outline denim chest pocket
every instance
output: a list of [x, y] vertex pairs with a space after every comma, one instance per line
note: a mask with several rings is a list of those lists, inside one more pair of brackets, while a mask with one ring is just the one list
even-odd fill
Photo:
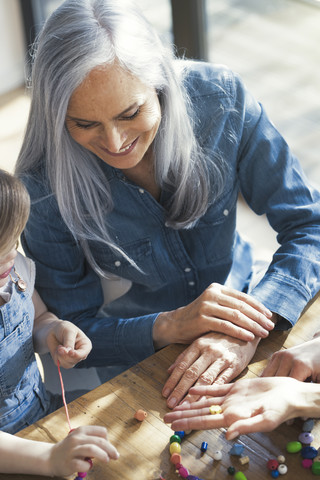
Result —
[[133, 282], [148, 286], [149, 289], [158, 288], [164, 283], [164, 279], [161, 274], [161, 265], [158, 264], [156, 257], [154, 253], [151, 240], [148, 238], [133, 242], [120, 245], [119, 246], [126, 254], [136, 264], [139, 269], [132, 265], [129, 260], [122, 256], [115, 254], [109, 250], [107, 251], [100, 248], [96, 249], [95, 254], [95, 258], [99, 265], [108, 272], [120, 277], [127, 279]]
[[7, 336], [0, 341], [0, 363], [1, 367], [0, 372], [0, 390], [1, 396], [6, 396], [11, 394], [15, 391], [21, 380], [26, 369], [32, 361], [34, 356], [32, 337], [32, 327], [29, 315], [25, 314], [22, 320], [16, 328]]
[[222, 261], [226, 258], [231, 256], [233, 246], [236, 224], [236, 207], [238, 195], [237, 188], [225, 194], [215, 203], [209, 207], [206, 213], [200, 220], [197, 226], [197, 241], [201, 246], [202, 254], [207, 262], [211, 264]]

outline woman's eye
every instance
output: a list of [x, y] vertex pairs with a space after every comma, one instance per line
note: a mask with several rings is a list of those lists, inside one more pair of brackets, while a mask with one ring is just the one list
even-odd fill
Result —
[[131, 120], [135, 118], [139, 113], [140, 111], [140, 106], [132, 115], [123, 117], [123, 120]]
[[95, 126], [95, 123], [87, 123], [85, 124], [77, 122], [75, 124], [78, 128], [87, 129], [91, 128]]

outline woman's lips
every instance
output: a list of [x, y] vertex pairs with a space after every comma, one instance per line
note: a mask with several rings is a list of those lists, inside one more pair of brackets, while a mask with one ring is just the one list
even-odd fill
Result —
[[138, 136], [133, 142], [125, 147], [121, 148], [119, 152], [115, 153], [110, 151], [106, 148], [104, 147], [100, 147], [103, 151], [107, 152], [109, 155], [117, 157], [120, 156], [124, 156], [130, 153], [134, 148], [139, 138]]

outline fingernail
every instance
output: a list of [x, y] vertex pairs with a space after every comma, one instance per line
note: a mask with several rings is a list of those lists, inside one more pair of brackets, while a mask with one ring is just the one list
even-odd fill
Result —
[[232, 440], [237, 437], [239, 436], [239, 432], [235, 431], [233, 432], [229, 435], [228, 436], [228, 440]]
[[163, 392], [163, 396], [166, 398], [169, 396], [170, 392], [170, 390], [169, 389], [165, 389]]
[[265, 315], [268, 317], [272, 317], [272, 312], [270, 310], [266, 309], [265, 311]]
[[176, 398], [172, 397], [168, 402], [168, 404], [169, 408], [173, 408], [176, 404], [177, 402]]

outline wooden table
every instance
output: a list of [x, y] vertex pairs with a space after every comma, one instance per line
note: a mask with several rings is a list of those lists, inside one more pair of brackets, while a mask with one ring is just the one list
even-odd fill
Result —
[[[169, 459], [169, 439], [173, 431], [161, 420], [168, 410], [165, 401], [161, 395], [161, 389], [167, 378], [167, 369], [184, 347], [180, 345], [173, 345], [164, 349], [118, 376], [69, 404], [71, 423], [73, 427], [90, 424], [105, 425], [108, 429], [110, 439], [120, 452], [120, 459], [106, 464], [96, 461], [93, 468], [86, 478], [90, 480], [158, 480], [162, 475], [165, 480], [180, 479]], [[226, 469], [231, 465], [244, 472], [248, 480], [259, 480], [272, 478], [266, 467], [267, 460], [281, 454], [285, 455], [288, 472], [284, 479], [291, 480], [303, 480], [315, 478], [311, 471], [302, 468], [300, 454], [286, 454], [287, 441], [296, 440], [301, 431], [302, 419], [296, 419], [293, 425], [282, 425], [275, 431], [268, 434], [252, 434], [241, 437], [231, 442], [226, 441], [222, 430], [194, 431], [185, 438], [182, 445], [183, 464], [189, 469], [190, 473], [206, 480], [232, 479]], [[254, 376], [260, 373], [266, 363], [266, 359], [276, 350], [301, 343], [312, 338], [314, 331], [320, 328], [320, 299], [317, 299], [308, 309], [290, 333], [272, 332], [268, 339], [262, 341], [244, 376]], [[22, 431], [17, 435], [31, 439], [53, 442], [59, 441], [67, 435], [68, 429], [64, 409], [62, 408]], [[241, 465], [238, 457], [228, 454], [234, 442], [245, 445], [243, 454], [250, 457], [249, 464]], [[48, 477], [0, 474], [0, 480], [27, 480], [31, 478], [42, 480]], [[142, 424], [132, 417], [138, 408], [146, 410], [149, 414]], [[320, 421], [313, 430], [315, 437], [313, 444], [317, 449], [320, 445]], [[221, 461], [213, 461], [212, 453], [221, 449], [223, 456]], [[200, 446], [203, 441], [208, 442], [208, 451], [201, 455]]]

